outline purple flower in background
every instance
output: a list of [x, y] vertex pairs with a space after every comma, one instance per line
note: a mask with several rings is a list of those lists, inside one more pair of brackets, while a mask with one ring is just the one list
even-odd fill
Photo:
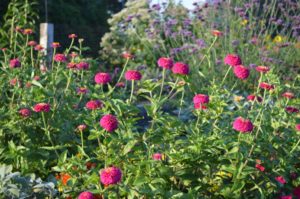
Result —
[[196, 41], [196, 45], [197, 44], [199, 48], [205, 48], [206, 46], [206, 44], [204, 40], [202, 39], [197, 39]]
[[233, 46], [238, 46], [240, 42], [238, 41], [240, 40], [234, 40], [231, 42]]
[[256, 68], [257, 65], [252, 63], [248, 65], [250, 66], [249, 67], [252, 69]]
[[153, 9], [157, 11], [159, 11], [161, 8], [160, 4], [153, 4], [152, 6], [152, 10]]

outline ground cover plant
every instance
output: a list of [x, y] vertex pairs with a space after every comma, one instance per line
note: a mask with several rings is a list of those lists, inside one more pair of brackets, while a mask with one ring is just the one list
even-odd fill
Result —
[[[299, 49], [299, 39], [297, 25], [299, 2], [289, 1], [283, 3], [281, 12], [274, 10], [278, 2], [271, 0], [271, 16], [266, 13], [255, 13], [255, 9], [270, 2], [261, 5], [256, 1], [251, 1], [250, 5], [239, 2], [217, 2], [213, 4], [195, 5], [195, 9], [206, 14], [190, 13], [180, 5], [166, 3], [164, 10], [158, 4], [151, 7], [143, 1], [129, 1], [126, 9], [112, 18], [116, 22], [102, 41], [103, 50], [98, 60], [85, 56], [84, 40], [75, 34], [68, 35], [70, 46], [64, 50], [58, 42], [52, 43], [53, 57], [44, 56], [43, 47], [33, 40], [34, 30], [25, 26], [13, 26], [13, 39], [1, 51], [0, 152], [0, 198], [77, 198], [81, 199], [102, 198], [292, 198], [300, 198], [299, 157], [300, 150]], [[290, 22], [286, 29], [271, 25], [273, 15]], [[260, 17], [266, 20], [263, 30], [252, 23], [252, 17]], [[155, 21], [158, 16], [160, 27], [147, 30]], [[169, 36], [162, 27], [171, 28]], [[148, 36], [151, 32], [156, 35], [152, 41]], [[125, 31], [135, 31], [132, 36]], [[135, 12], [134, 17], [126, 12]], [[222, 10], [223, 5], [230, 9]], [[145, 15], [138, 15], [141, 10]], [[182, 28], [186, 26], [189, 31]]]

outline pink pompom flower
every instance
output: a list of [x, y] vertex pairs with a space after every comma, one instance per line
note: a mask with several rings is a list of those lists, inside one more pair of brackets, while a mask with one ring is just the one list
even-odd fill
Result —
[[162, 160], [162, 154], [160, 153], [156, 153], [152, 155], [152, 159], [155, 160]]
[[97, 85], [98, 84], [103, 84], [101, 85], [109, 83], [111, 81], [111, 77], [109, 73], [97, 73], [94, 78], [94, 79]]
[[88, 191], [85, 191], [81, 193], [80, 194], [78, 197], [78, 199], [94, 199], [94, 197], [92, 193]]
[[35, 41], [29, 41], [28, 44], [28, 46], [32, 46], [32, 47], [37, 45], [37, 42]]
[[53, 42], [51, 45], [52, 48], [57, 48], [61, 47], [60, 43], [58, 42]]
[[84, 124], [80, 124], [82, 125], [78, 125], [77, 128], [78, 130], [82, 132], [83, 131], [88, 127]]
[[234, 66], [232, 67], [239, 65], [243, 64], [242, 63], [241, 59], [238, 55], [234, 54], [228, 54], [224, 59], [224, 63], [227, 65]]
[[89, 63], [82, 61], [77, 64], [76, 65], [77, 69], [81, 70], [85, 70], [89, 69]]
[[128, 70], [125, 74], [125, 79], [128, 80], [140, 80], [142, 77], [141, 73], [139, 71], [135, 70]]
[[269, 84], [265, 82], [261, 82], [259, 85], [260, 88], [267, 90], [272, 90], [276, 87], [273, 85]]
[[289, 92], [286, 92], [282, 94], [282, 96], [288, 99], [293, 99], [295, 97], [293, 93]]
[[271, 70], [270, 69], [270, 68], [266, 66], [258, 66], [254, 69], [257, 71], [262, 73], [266, 73]]
[[84, 87], [81, 87], [77, 88], [77, 93], [78, 95], [87, 94], [88, 90], [88, 89]]
[[39, 103], [37, 104], [33, 107], [33, 110], [36, 112], [49, 112], [50, 110], [50, 104], [46, 103]]
[[78, 36], [75, 34], [70, 34], [69, 33], [68, 38], [73, 39], [77, 38]]
[[279, 199], [292, 199], [293, 198], [292, 195], [288, 195], [284, 196], [280, 196]]
[[173, 66], [173, 60], [170, 58], [164, 57], [160, 57], [162, 58], [159, 58], [157, 62], [158, 66], [163, 68], [166, 69], [171, 69]]
[[94, 110], [102, 108], [102, 104], [103, 105], [101, 101], [99, 100], [91, 100], [86, 103], [86, 108], [90, 110]]
[[287, 183], [283, 176], [278, 176], [274, 179], [277, 181], [281, 184], [286, 184]]
[[235, 129], [235, 130], [240, 132], [243, 133], [251, 132], [253, 130], [253, 126], [252, 122], [248, 119], [245, 119], [241, 117], [237, 117], [233, 123], [233, 129]]
[[248, 95], [247, 98], [248, 101], [255, 101], [256, 100], [258, 102], [262, 102], [262, 98], [259, 96], [252, 95]]
[[16, 59], [11, 59], [10, 62], [10, 68], [17, 68], [21, 67], [21, 63], [18, 58], [14, 58]]
[[188, 75], [189, 73], [189, 66], [186, 64], [181, 62], [177, 62], [177, 64], [176, 62], [172, 68], [172, 72], [175, 74], [184, 75]]
[[234, 71], [233, 71], [236, 77], [243, 80], [248, 78], [250, 74], [250, 70], [246, 67], [242, 65], [237, 65], [234, 67]]
[[295, 127], [296, 130], [299, 131], [300, 131], [300, 124], [296, 124]]
[[209, 96], [204, 94], [198, 94], [194, 96], [193, 99], [194, 104], [199, 104], [197, 103], [205, 104], [209, 103]]
[[113, 115], [109, 114], [105, 115], [100, 119], [100, 126], [106, 130], [106, 131], [111, 132], [115, 131], [118, 127], [118, 122], [117, 118]]
[[30, 109], [26, 108], [23, 108], [19, 110], [19, 113], [22, 117], [27, 118], [25, 117], [30, 117], [31, 113]]
[[299, 111], [299, 109], [291, 106], [288, 106], [284, 109], [289, 113], [298, 113]]
[[118, 168], [113, 166], [111, 167], [106, 168], [101, 171], [100, 172], [100, 179], [101, 183], [105, 185], [106, 186], [112, 185], [116, 184], [120, 182], [122, 177], [122, 171]]
[[67, 57], [63, 54], [56, 54], [54, 57], [54, 61], [59, 62], [66, 62], [67, 61]]
[[265, 167], [260, 164], [257, 164], [255, 165], [256, 169], [261, 170], [259, 171], [264, 172], [265, 171]]

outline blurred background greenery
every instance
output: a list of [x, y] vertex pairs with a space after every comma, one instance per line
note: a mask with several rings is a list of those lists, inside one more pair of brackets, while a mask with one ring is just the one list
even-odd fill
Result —
[[[107, 20], [112, 14], [121, 10], [126, 0], [48, 0], [0, 0], [0, 26], [5, 28], [5, 23], [8, 23], [6, 27], [9, 29], [11, 22], [9, 21], [10, 17], [8, 15], [12, 16], [14, 11], [19, 13], [24, 11], [20, 8], [30, 8], [32, 14], [32, 10], [37, 14], [30, 19], [30, 21], [33, 25], [35, 30], [38, 34], [39, 24], [47, 21], [54, 24], [55, 31], [54, 40], [61, 43], [64, 48], [69, 45], [68, 33], [76, 33], [80, 37], [84, 38], [85, 45], [91, 48], [89, 52], [90, 55], [97, 56], [99, 48], [99, 42], [103, 34], [109, 30]], [[6, 32], [0, 33], [1, 47], [4, 47], [7, 30]], [[30, 24], [15, 23], [21, 26], [24, 25], [23, 29]], [[46, 18], [46, 3], [47, 5], [48, 14]], [[39, 35], [35, 34], [37, 41]], [[9, 7], [13, 2], [14, 5]], [[29, 5], [25, 5], [27, 1]]]

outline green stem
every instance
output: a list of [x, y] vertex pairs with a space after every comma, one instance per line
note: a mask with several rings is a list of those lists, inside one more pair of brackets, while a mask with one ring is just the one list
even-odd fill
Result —
[[161, 98], [161, 97], [164, 85], [165, 77], [166, 70], [167, 69], [163, 68], [162, 79], [161, 87], [159, 97], [159, 101]]
[[84, 150], [84, 143], [83, 138], [83, 134], [82, 130], [80, 130], [81, 138], [81, 142], [82, 150]]
[[134, 89], [134, 80], [132, 80], [131, 83], [131, 92], [130, 96], [129, 103], [131, 103], [133, 95]]
[[229, 66], [229, 67], [220, 85], [220, 89], [221, 88], [223, 84], [229, 73], [231, 69], [231, 66]]
[[[56, 147], [55, 146], [52, 140], [50, 135], [50, 131], [48, 130], [48, 126], [46, 122], [44, 112], [41, 112], [42, 116], [42, 118], [43, 122], [46, 135], [48, 138], [48, 139], [50, 142], [52, 146], [52, 147]], [[54, 149], [57, 156], [58, 158], [59, 156], [59, 155], [56, 149]]]
[[185, 93], [184, 86], [183, 89], [182, 94], [180, 102], [180, 106], [178, 114], [178, 117], [180, 117], [182, 107], [184, 95]]

